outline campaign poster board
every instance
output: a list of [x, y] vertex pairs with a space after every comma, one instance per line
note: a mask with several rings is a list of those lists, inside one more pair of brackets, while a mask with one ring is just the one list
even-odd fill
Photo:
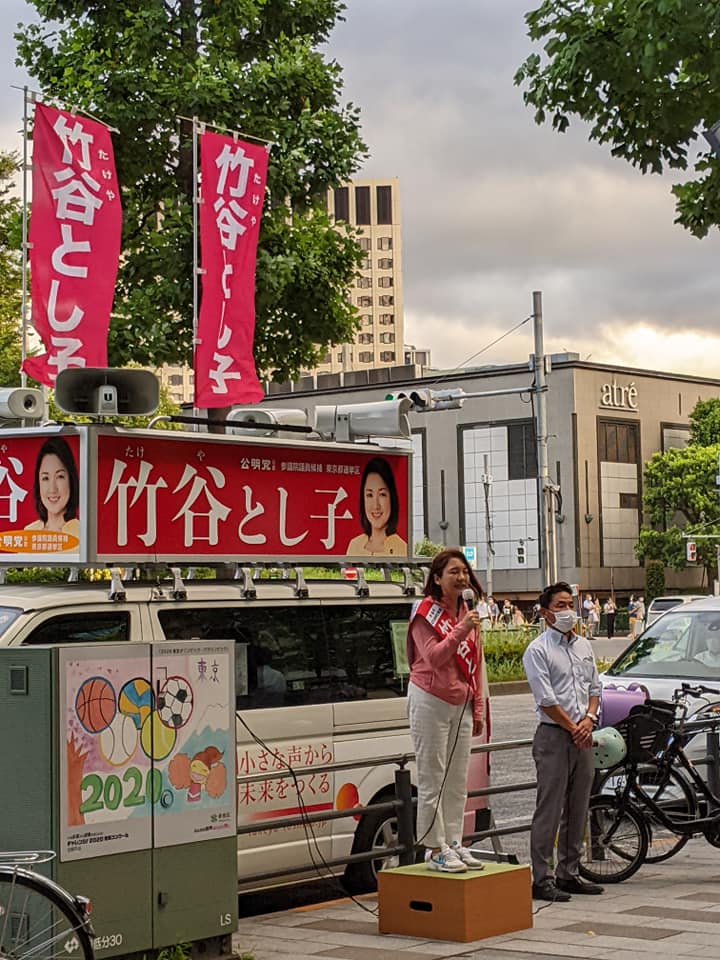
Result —
[[87, 482], [81, 435], [56, 431], [50, 433], [27, 430], [22, 433], [3, 431], [0, 441], [0, 557], [3, 563], [40, 565], [51, 563], [55, 565], [84, 561], [85, 557], [86, 494]]
[[[98, 432], [94, 454], [96, 514], [108, 520], [97, 524], [94, 553], [98, 562], [122, 562], [123, 557], [156, 562], [184, 562], [190, 554], [195, 562], [227, 560], [342, 560], [372, 556], [403, 560], [410, 554], [409, 453], [356, 445], [244, 440], [207, 434], [157, 436], [144, 431]], [[374, 530], [381, 541], [377, 551], [370, 541]]]
[[148, 644], [62, 647], [58, 649], [59, 668], [60, 842], [59, 856], [62, 861], [78, 860], [110, 854], [148, 849], [151, 845], [153, 803], [160, 800], [162, 789], [161, 774], [153, 768], [150, 736], [155, 699], [150, 681], [150, 648]]
[[236, 828], [235, 679], [234, 645], [233, 640], [166, 642], [152, 647], [152, 680], [156, 698], [152, 742], [153, 762], [162, 779], [162, 791], [155, 809], [154, 846], [163, 847], [234, 835]]

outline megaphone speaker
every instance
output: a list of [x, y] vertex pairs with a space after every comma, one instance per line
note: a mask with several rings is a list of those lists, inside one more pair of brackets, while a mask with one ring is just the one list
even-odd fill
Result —
[[44, 412], [43, 392], [35, 389], [17, 388], [0, 388], [0, 419], [40, 419]]
[[158, 378], [151, 371], [140, 369], [108, 368], [66, 368], [57, 375], [55, 383], [55, 402], [64, 413], [97, 416], [150, 415], [158, 409], [160, 395]]

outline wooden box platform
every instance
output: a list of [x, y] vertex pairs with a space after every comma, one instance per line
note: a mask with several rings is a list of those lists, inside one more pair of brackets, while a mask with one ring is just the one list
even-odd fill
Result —
[[424, 864], [381, 871], [378, 876], [379, 933], [406, 935], [429, 939], [468, 942], [533, 927], [530, 867], [488, 862], [482, 871], [469, 871], [459, 874], [446, 874], [429, 871]]

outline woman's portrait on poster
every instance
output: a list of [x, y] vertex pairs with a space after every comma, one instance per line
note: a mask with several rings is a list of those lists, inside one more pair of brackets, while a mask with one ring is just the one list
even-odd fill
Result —
[[346, 550], [347, 555], [407, 556], [407, 543], [397, 532], [400, 507], [396, 483], [390, 464], [384, 457], [373, 457], [366, 465], [361, 478], [359, 498], [359, 518], [364, 532], [350, 540]]
[[36, 460], [33, 491], [35, 508], [39, 519], [25, 526], [29, 530], [41, 530], [66, 533], [78, 539], [80, 527], [78, 518], [79, 496], [79, 483], [77, 466], [72, 452], [66, 441], [61, 437], [50, 437], [42, 444]]

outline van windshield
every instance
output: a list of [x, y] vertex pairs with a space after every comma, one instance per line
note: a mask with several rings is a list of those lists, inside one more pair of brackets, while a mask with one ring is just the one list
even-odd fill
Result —
[[667, 677], [681, 679], [701, 677], [720, 677], [720, 611], [689, 612], [681, 607], [670, 611], [652, 624], [618, 659], [606, 673], [613, 677]]
[[4, 634], [8, 628], [17, 618], [21, 614], [22, 610], [20, 608], [10, 607], [0, 607], [0, 637]]

